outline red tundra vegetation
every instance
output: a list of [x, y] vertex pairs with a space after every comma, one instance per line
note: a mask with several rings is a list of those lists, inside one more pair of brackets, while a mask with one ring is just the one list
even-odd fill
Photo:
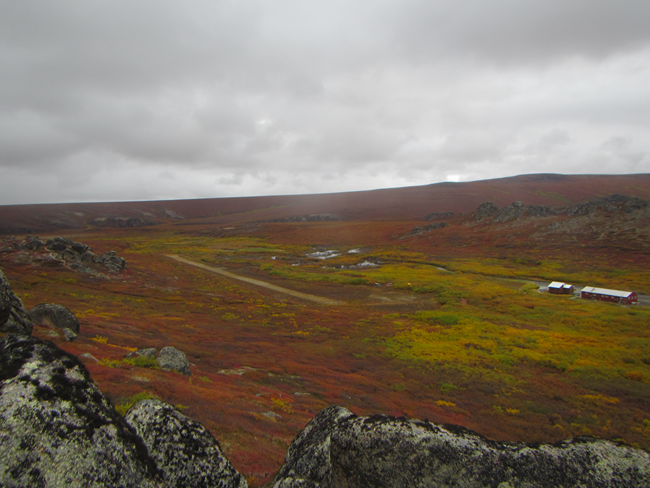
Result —
[[[567, 177], [541, 175], [467, 184], [449, 184], [354, 194], [155, 203], [178, 215], [174, 218], [157, 217], [157, 225], [113, 229], [88, 221], [100, 217], [152, 210], [153, 203], [86, 205], [84, 228], [46, 230], [40, 239], [61, 235], [88, 245], [98, 254], [113, 250], [129, 263], [123, 272], [95, 275], [74, 270], [44, 249], [19, 249], [26, 232], [6, 236], [0, 247], [0, 265], [28, 309], [40, 303], [58, 303], [74, 311], [82, 326], [78, 338], [71, 343], [49, 326], [36, 326], [34, 333], [81, 357], [95, 380], [122, 413], [138, 400], [155, 395], [203, 424], [216, 436], [229, 459], [254, 487], [268, 483], [282, 463], [288, 444], [320, 409], [337, 403], [361, 415], [381, 413], [463, 425], [493, 439], [549, 443], [577, 435], [593, 435], [650, 449], [650, 311], [644, 298], [650, 292], [649, 213], [643, 209], [630, 213], [602, 209], [576, 217], [560, 214], [497, 223], [473, 218], [472, 211], [487, 199], [501, 207], [519, 199], [526, 205], [564, 205], [616, 193], [650, 198], [650, 179], [645, 175], [630, 177]], [[636, 291], [641, 304], [629, 306], [580, 300], [572, 295], [552, 295], [538, 290], [539, 284], [554, 281]], [[192, 376], [156, 369], [151, 362], [125, 359], [135, 349], [173, 346], [188, 355]], [[37, 220], [50, 223], [75, 209], [71, 206], [34, 206], [23, 222], [25, 207], [2, 208], [0, 226], [13, 229]], [[321, 304], [174, 260], [169, 255], [336, 302]], [[343, 220], [308, 220], [311, 214], [327, 214]], [[453, 213], [424, 220], [426, 214]], [[445, 221], [446, 226], [425, 226]]]

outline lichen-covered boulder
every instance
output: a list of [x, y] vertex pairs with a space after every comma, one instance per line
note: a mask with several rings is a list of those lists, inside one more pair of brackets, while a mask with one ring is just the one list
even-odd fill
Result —
[[142, 443], [91, 380], [85, 367], [73, 356], [61, 350], [51, 343], [30, 337], [9, 335], [0, 340], [0, 486], [7, 487], [159, 487], [163, 486], [154, 465]]
[[14, 293], [8, 280], [0, 269], [0, 333], [14, 333], [24, 335], [30, 335], [33, 328], [33, 324], [21, 301]]
[[29, 316], [34, 324], [49, 325], [61, 329], [70, 329], [76, 334], [78, 334], [80, 330], [80, 326], [78, 320], [72, 311], [61, 305], [55, 304], [48, 304], [44, 303], [36, 306], [29, 311]]
[[285, 458], [285, 464], [279, 472], [276, 478], [275, 488], [330, 486], [331, 471], [330, 450], [330, 437], [343, 421], [355, 415], [344, 407], [335, 406], [324, 409], [310, 421], [294, 440], [288, 449]]
[[162, 477], [169, 487], [183, 488], [188, 486], [230, 488], [246, 488], [247, 484], [243, 476], [239, 474], [223, 454], [217, 440], [200, 424], [180, 413], [170, 405], [157, 400], [144, 400], [133, 407], [127, 412], [125, 419], [134, 429], [147, 447], [149, 455], [156, 463]]
[[156, 362], [161, 369], [171, 371], [175, 371], [185, 375], [191, 376], [190, 365], [185, 354], [172, 346], [162, 348], [158, 355]]
[[[647, 488], [650, 477], [650, 453], [621, 444], [589, 438], [577, 438], [552, 445], [529, 445], [522, 443], [504, 443], [492, 441], [461, 427], [383, 416], [362, 417], [333, 415], [341, 410], [326, 409], [315, 417], [289, 448], [286, 462], [275, 481], [275, 488], [306, 487], [500, 487], [539, 487], [576, 488], [580, 487], [621, 488]], [[321, 451], [317, 457], [312, 454]]]

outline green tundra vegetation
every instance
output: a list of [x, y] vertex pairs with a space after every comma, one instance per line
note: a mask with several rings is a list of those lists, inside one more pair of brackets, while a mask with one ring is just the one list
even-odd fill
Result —
[[[59, 303], [73, 310], [83, 326], [76, 342], [58, 344], [75, 354], [90, 353], [99, 361], [86, 363], [93, 377], [123, 414], [137, 399], [158, 397], [179, 407], [211, 429], [236, 467], [254, 487], [268, 482], [280, 465], [290, 440], [323, 407], [338, 403], [359, 414], [384, 413], [460, 424], [496, 439], [551, 442], [582, 434], [624, 441], [650, 450], [650, 308], [639, 306], [622, 306], [542, 293], [532, 281], [556, 280], [640, 291], [650, 290], [650, 272], [628, 263], [549, 256], [537, 250], [496, 257], [487, 249], [462, 256], [433, 249], [429, 254], [396, 241], [365, 246], [363, 239], [328, 246], [341, 254], [326, 260], [311, 256], [319, 242], [304, 244], [270, 235], [219, 237], [173, 230], [149, 230], [145, 232], [89, 232], [80, 239], [103, 252], [113, 248], [129, 262], [128, 270], [110, 280], [95, 279], [65, 268], [45, 268], [4, 259], [1, 265], [28, 308], [42, 302]], [[338, 300], [337, 306], [309, 303], [169, 259], [171, 254], [294, 290]], [[193, 366], [190, 377], [158, 369], [152, 360], [123, 358], [136, 348], [174, 346], [186, 353]], [[46, 326], [38, 326], [34, 334], [52, 337]]]

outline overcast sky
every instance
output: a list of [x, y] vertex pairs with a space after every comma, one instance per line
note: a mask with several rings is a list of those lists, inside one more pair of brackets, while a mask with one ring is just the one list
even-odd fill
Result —
[[646, 0], [130, 0], [0, 0], [0, 204], [51, 202], [136, 200], [334, 192], [483, 179], [529, 173], [650, 173], [650, 2]]

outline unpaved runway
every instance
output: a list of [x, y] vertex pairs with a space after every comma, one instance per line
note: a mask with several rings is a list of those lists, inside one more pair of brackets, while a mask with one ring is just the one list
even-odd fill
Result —
[[305, 300], [325, 305], [340, 305], [342, 302], [326, 298], [300, 292], [285, 288], [266, 282], [234, 274], [222, 268], [211, 267], [200, 263], [183, 258], [177, 255], [165, 255], [168, 257], [183, 263], [204, 269], [208, 271], [223, 275], [233, 279], [269, 289], [281, 293]]

